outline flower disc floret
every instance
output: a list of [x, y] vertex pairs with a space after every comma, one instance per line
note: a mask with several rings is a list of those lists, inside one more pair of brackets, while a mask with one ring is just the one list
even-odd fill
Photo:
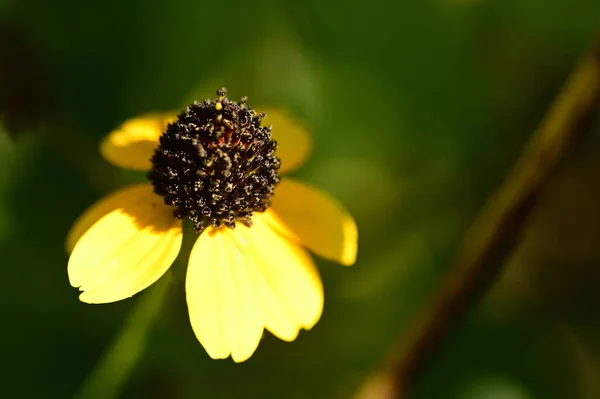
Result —
[[175, 218], [190, 218], [197, 233], [210, 226], [215, 227], [226, 226], [233, 229], [238, 221], [250, 227], [253, 212], [264, 212], [269, 207], [275, 186], [279, 183], [280, 160], [274, 155], [278, 144], [271, 138], [271, 127], [261, 125], [265, 114], [258, 113], [248, 106], [244, 97], [239, 103], [227, 98], [225, 89], [219, 89], [217, 100], [191, 104], [174, 123], [169, 124], [159, 140], [159, 144], [151, 159], [152, 167], [148, 175], [156, 193], [163, 196], [165, 204], [173, 206]]

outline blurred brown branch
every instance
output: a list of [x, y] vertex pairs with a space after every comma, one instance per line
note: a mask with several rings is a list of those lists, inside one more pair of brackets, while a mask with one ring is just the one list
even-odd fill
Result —
[[389, 360], [386, 368], [392, 378], [394, 396], [407, 398], [411, 383], [428, 364], [436, 351], [473, 304], [488, 290], [518, 243], [526, 221], [560, 163], [579, 143], [583, 134], [587, 131], [596, 114], [600, 100], [600, 39], [575, 69], [558, 97], [534, 133], [518, 161], [504, 183], [490, 199], [475, 220], [465, 237], [454, 266], [444, 280], [432, 299], [429, 307], [424, 310], [407, 337], [402, 340], [400, 349]]

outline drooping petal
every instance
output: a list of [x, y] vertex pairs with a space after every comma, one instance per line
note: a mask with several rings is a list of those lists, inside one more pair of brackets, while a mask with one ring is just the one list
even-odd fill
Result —
[[337, 201], [321, 190], [293, 179], [284, 178], [276, 188], [271, 207], [266, 213], [269, 223], [281, 234], [302, 244], [316, 254], [330, 260], [346, 265], [351, 265], [356, 261], [358, 235], [357, 228], [352, 216]]
[[[319, 275], [309, 255], [301, 248], [288, 241], [271, 229], [259, 213], [253, 217], [253, 224], [251, 228], [238, 224], [235, 229], [212, 229], [202, 234], [192, 250], [186, 283], [186, 290], [191, 323], [197, 337], [212, 358], [227, 358], [230, 353], [235, 362], [241, 362], [251, 356], [258, 344], [264, 327], [282, 340], [293, 341], [301, 328], [310, 329], [319, 320], [323, 306], [323, 289]], [[232, 292], [231, 283], [236, 288]], [[226, 281], [231, 278], [235, 283]]]
[[249, 358], [255, 351], [263, 332], [263, 323], [257, 296], [246, 265], [246, 254], [239, 251], [229, 236], [221, 229], [210, 229], [199, 236], [191, 252], [186, 279], [186, 294], [191, 325], [198, 339], [212, 359], [223, 359], [231, 355], [234, 361], [241, 362]]
[[140, 192], [147, 192], [148, 184], [142, 185], [134, 185], [123, 188], [112, 193], [106, 196], [91, 206], [81, 215], [77, 219], [70, 229], [68, 233], [65, 245], [67, 253], [71, 253], [77, 242], [85, 232], [104, 216], [111, 212], [131, 203], [132, 199], [139, 195]]
[[101, 143], [100, 148], [100, 152], [105, 159], [117, 166], [127, 169], [143, 171], [150, 169], [151, 165], [150, 158], [158, 144], [158, 140], [162, 133], [166, 130], [167, 124], [176, 120], [176, 115], [173, 111], [172, 113], [156, 113], [148, 114], [133, 118], [126, 121], [116, 129], [109, 134]]
[[[71, 285], [81, 290], [80, 300], [89, 303], [108, 303], [128, 298], [146, 288], [160, 278], [174, 261], [181, 247], [182, 237], [181, 221], [175, 219], [170, 209], [162, 203], [162, 199], [153, 193], [151, 185], [137, 185], [122, 191], [112, 198], [114, 209], [97, 220], [78, 240], [69, 259], [68, 272]], [[105, 204], [99, 204], [98, 209], [102, 208], [107, 209], [111, 198], [107, 198]]]
[[295, 244], [279, 234], [268, 224], [264, 213], [254, 213], [252, 227], [239, 226], [231, 233], [240, 249], [250, 254], [253, 261], [249, 263], [261, 301], [265, 326], [269, 331], [282, 340], [291, 341], [295, 339], [300, 329], [311, 329], [317, 322], [322, 314], [324, 297], [321, 278], [311, 257], [303, 248]]
[[263, 125], [272, 125], [272, 133], [273, 139], [277, 141], [278, 145], [276, 154], [281, 160], [281, 164], [280, 173], [288, 173], [300, 167], [306, 160], [310, 154], [312, 147], [312, 141], [309, 133], [306, 127], [300, 122], [294, 119], [284, 111], [273, 108], [267, 108], [259, 110], [264, 112], [268, 115], [264, 120]]

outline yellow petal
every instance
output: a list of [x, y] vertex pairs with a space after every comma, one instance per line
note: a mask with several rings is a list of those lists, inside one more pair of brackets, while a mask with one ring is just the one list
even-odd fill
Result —
[[191, 324], [198, 339], [212, 358], [226, 358], [231, 354], [234, 361], [241, 362], [250, 357], [257, 347], [265, 327], [281, 339], [288, 341], [294, 340], [301, 328], [309, 329], [319, 320], [323, 306], [323, 292], [321, 280], [309, 255], [301, 248], [289, 242], [270, 228], [261, 215], [255, 215], [251, 229], [238, 223], [235, 229], [210, 229], [202, 234], [192, 250], [186, 283], [186, 291]]
[[71, 252], [82, 235], [101, 218], [109, 213], [122, 207], [131, 202], [141, 191], [146, 192], [147, 189], [141, 187], [148, 187], [147, 183], [142, 185], [133, 185], [116, 191], [101, 199], [85, 211], [75, 222], [68, 233], [65, 245], [67, 253]]
[[264, 120], [263, 125], [272, 125], [272, 133], [273, 139], [277, 141], [278, 147], [275, 154], [281, 159], [281, 164], [280, 173], [286, 173], [290, 172], [301, 166], [307, 160], [312, 148], [312, 141], [308, 130], [303, 124], [296, 120], [286, 113], [280, 110], [272, 108], [260, 109], [260, 111], [264, 112], [268, 115]]
[[253, 354], [257, 347], [263, 332], [262, 318], [256, 294], [248, 271], [245, 265], [245, 254], [239, 251], [229, 236], [221, 229], [210, 229], [199, 236], [191, 252], [186, 279], [186, 294], [191, 325], [198, 339], [212, 359], [223, 359], [231, 355], [234, 361], [239, 362], [245, 361]]
[[276, 232], [269, 224], [264, 213], [255, 213], [253, 217], [253, 224], [251, 228], [241, 225], [236, 226], [235, 230], [229, 232], [237, 244], [238, 250], [248, 255], [247, 265], [251, 271], [255, 285], [260, 298], [265, 326], [269, 331], [282, 340], [291, 341], [295, 339], [300, 329], [311, 329], [317, 322], [322, 314], [323, 306], [323, 288], [319, 274], [310, 255], [301, 247], [295, 244]]
[[276, 188], [271, 207], [266, 213], [269, 223], [281, 234], [300, 243], [318, 255], [330, 260], [346, 265], [351, 265], [356, 261], [358, 234], [356, 225], [350, 214], [334, 199], [319, 189], [292, 179], [284, 178]]
[[172, 122], [177, 119], [175, 113], [154, 113], [144, 115], [130, 119], [113, 131], [101, 142], [100, 151], [104, 158], [115, 165], [123, 168], [142, 171], [148, 170], [151, 166], [150, 159], [158, 144], [158, 140], [162, 133], [166, 131], [167, 124]]
[[175, 260], [180, 249], [182, 240], [181, 221], [174, 219], [171, 209], [164, 205], [161, 198], [154, 194], [150, 185], [138, 185], [122, 191], [118, 202], [113, 202], [115, 209], [98, 219], [78, 240], [69, 259], [68, 272], [71, 285], [83, 291], [79, 299], [88, 303], [108, 303], [128, 298], [149, 286], [161, 277]]

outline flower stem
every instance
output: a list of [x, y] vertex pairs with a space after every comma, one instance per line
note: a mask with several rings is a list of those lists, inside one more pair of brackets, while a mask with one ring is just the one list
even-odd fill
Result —
[[560, 164], [581, 141], [581, 137], [587, 132], [597, 113], [600, 100], [600, 39], [591, 51], [577, 66], [561, 92], [532, 136], [518, 161], [504, 183], [488, 201], [466, 234], [454, 265], [435, 294], [429, 307], [425, 309], [407, 336], [403, 337], [400, 348], [388, 361], [386, 369], [393, 370], [393, 383], [396, 397], [409, 397], [410, 385], [431, 359], [435, 352], [471, 307], [491, 286], [520, 240], [525, 224], [547, 185]]
[[157, 282], [150, 287], [138, 300], [131, 312], [125, 324], [97, 364], [88, 376], [75, 398], [80, 399], [109, 399], [118, 397], [124, 385], [129, 378], [138, 362], [146, 346], [149, 332], [161, 310], [172, 279], [170, 271]]

